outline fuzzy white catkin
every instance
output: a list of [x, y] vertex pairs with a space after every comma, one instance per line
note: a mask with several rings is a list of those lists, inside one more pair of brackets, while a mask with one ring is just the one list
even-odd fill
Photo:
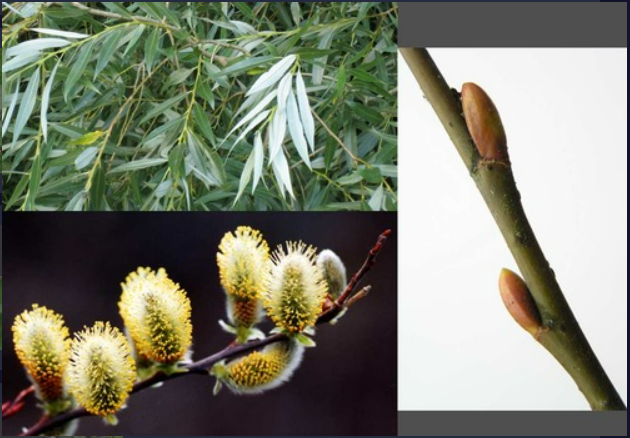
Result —
[[317, 259], [317, 266], [320, 270], [328, 286], [328, 291], [333, 297], [337, 297], [346, 288], [347, 282], [347, 275], [345, 266], [338, 255], [331, 250], [327, 249], [320, 252]]

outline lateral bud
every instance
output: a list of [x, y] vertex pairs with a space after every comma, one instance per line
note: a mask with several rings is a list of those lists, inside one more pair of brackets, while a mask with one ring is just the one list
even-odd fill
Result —
[[503, 301], [508, 311], [517, 323], [535, 337], [542, 325], [542, 320], [537, 307], [525, 282], [515, 273], [507, 269], [503, 269], [500, 276], [499, 283], [500, 293]]
[[507, 148], [507, 140], [504, 128], [498, 111], [493, 102], [484, 90], [474, 83], [465, 83], [462, 88], [461, 98], [464, 117], [469, 131], [479, 153], [483, 159], [490, 160], [507, 162], [509, 159]]

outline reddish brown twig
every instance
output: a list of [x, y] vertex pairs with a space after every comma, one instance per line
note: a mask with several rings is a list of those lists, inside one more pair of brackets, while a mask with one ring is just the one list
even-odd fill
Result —
[[34, 426], [29, 429], [28, 429], [18, 436], [27, 436], [38, 435], [40, 434], [35, 432], [47, 423], [50, 418], [50, 416], [46, 414], [44, 414], [40, 419]]
[[[160, 383], [185, 376], [193, 375], [208, 376], [208, 370], [215, 364], [223, 360], [231, 359], [261, 348], [267, 345], [288, 339], [284, 334], [274, 334], [262, 339], [249, 342], [245, 344], [231, 344], [219, 352], [184, 367], [188, 372], [170, 374], [158, 373], [147, 379], [136, 383], [133, 388], [132, 394], [136, 393]], [[362, 266], [352, 278], [344, 291], [334, 303], [332, 307], [324, 311], [317, 320], [317, 326], [333, 320], [344, 310], [366, 296], [370, 289], [366, 287], [356, 292], [357, 287], [363, 278], [373, 267], [386, 239], [391, 235], [391, 230], [387, 230], [379, 236], [377, 242], [370, 251]], [[75, 419], [91, 415], [83, 408], [78, 408], [37, 423], [19, 436], [36, 436]]]
[[322, 322], [328, 322], [335, 318], [339, 314], [353, 294], [364, 276], [371, 270], [375, 263], [378, 255], [382, 249], [383, 245], [392, 232], [391, 230], [387, 230], [380, 235], [376, 243], [369, 253], [361, 268], [353, 276], [345, 289], [340, 295], [331, 308], [327, 310], [319, 317]]
[[4, 419], [12, 416], [19, 412], [24, 406], [25, 404], [23, 400], [29, 395], [34, 393], [34, 387], [32, 386], [20, 392], [16, 398], [12, 401], [7, 402], [2, 405], [2, 419]]

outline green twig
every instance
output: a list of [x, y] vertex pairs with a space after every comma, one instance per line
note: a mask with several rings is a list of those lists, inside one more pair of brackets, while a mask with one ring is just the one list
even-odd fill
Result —
[[468, 169], [494, 218], [521, 272], [542, 317], [542, 327], [535, 337], [561, 364], [575, 381], [593, 410], [627, 410], [625, 405], [594, 353], [578, 323], [535, 236], [523, 208], [510, 163], [482, 160], [469, 133], [463, 116], [459, 97], [448, 85], [426, 49], [402, 48], [401, 52], [421, 87], [427, 99], [433, 107]]

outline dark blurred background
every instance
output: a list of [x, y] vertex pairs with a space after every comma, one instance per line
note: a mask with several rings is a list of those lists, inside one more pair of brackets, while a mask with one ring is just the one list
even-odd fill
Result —
[[[136, 435], [395, 435], [397, 431], [397, 254], [396, 213], [338, 213], [122, 214], [101, 214], [7, 214], [2, 225], [8, 229], [2, 246], [9, 276], [5, 281], [3, 342], [6, 346], [4, 354], [9, 379], [3, 389], [4, 402], [29, 385], [12, 349], [10, 326], [16, 315], [34, 303], [47, 306], [64, 315], [70, 330], [75, 331], [98, 320], [108, 320], [122, 328], [117, 306], [121, 283], [130, 272], [141, 266], [166, 268], [169, 275], [186, 289], [192, 302], [195, 359], [199, 359], [223, 348], [232, 339], [218, 327], [217, 320], [225, 318], [224, 295], [220, 287], [215, 257], [222, 235], [240, 225], [249, 225], [261, 231], [272, 249], [287, 240], [302, 240], [320, 249], [331, 248], [345, 261], [349, 277], [358, 269], [380, 233], [387, 229], [394, 231], [372, 272], [368, 274], [363, 284], [372, 284], [373, 292], [360, 302], [335, 326], [320, 326], [316, 335], [317, 348], [307, 350], [304, 361], [290, 383], [260, 396], [235, 396], [225, 389], [216, 397], [211, 396], [215, 379], [192, 376], [166, 383], [162, 388], [143, 391], [130, 399], [128, 408], [119, 414], [120, 426], [107, 428], [99, 418], [83, 418], [78, 433]], [[31, 399], [24, 411], [2, 423], [3, 434], [17, 434], [22, 426], [32, 425], [40, 416]]]

